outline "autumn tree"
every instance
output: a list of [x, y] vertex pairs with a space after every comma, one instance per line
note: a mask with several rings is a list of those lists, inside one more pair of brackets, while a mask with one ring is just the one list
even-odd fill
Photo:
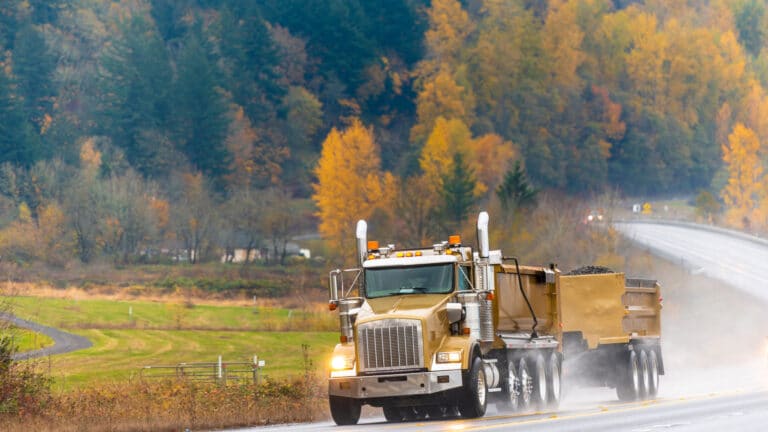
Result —
[[342, 131], [333, 128], [323, 143], [322, 153], [315, 172], [319, 181], [313, 185], [314, 192], [313, 199], [318, 207], [319, 231], [328, 242], [331, 248], [347, 258], [352, 258], [354, 249], [354, 229], [356, 221], [360, 219], [368, 219], [376, 209], [388, 209], [390, 200], [394, 193], [394, 176], [381, 170], [379, 151], [374, 139], [373, 130], [367, 127], [359, 120], [354, 120], [348, 128]]
[[726, 208], [726, 221], [733, 226], [749, 228], [756, 215], [755, 211], [759, 206], [759, 201], [764, 188], [763, 168], [758, 156], [760, 144], [755, 133], [741, 123], [737, 123], [728, 138], [728, 143], [722, 145], [723, 159], [726, 165], [729, 177], [728, 182], [721, 192]]
[[211, 193], [210, 186], [201, 173], [184, 173], [173, 177], [171, 218], [176, 237], [181, 243], [186, 253], [186, 257], [189, 262], [195, 264], [204, 259], [212, 246], [212, 241], [215, 237], [218, 220], [218, 213]]

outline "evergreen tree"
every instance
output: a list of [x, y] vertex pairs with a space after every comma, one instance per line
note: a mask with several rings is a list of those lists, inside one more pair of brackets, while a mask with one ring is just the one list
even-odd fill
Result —
[[174, 114], [176, 118], [176, 134], [180, 148], [195, 168], [214, 179], [219, 179], [228, 173], [231, 157], [225, 143], [229, 124], [226, 101], [221, 93], [215, 66], [210, 60], [195, 31], [194, 32], [188, 36], [180, 53], [177, 64], [178, 78], [174, 88]]
[[13, 71], [19, 95], [23, 98], [24, 110], [29, 121], [36, 125], [39, 131], [44, 128], [45, 116], [51, 113], [56, 90], [52, 78], [56, 66], [54, 58], [48, 51], [44, 37], [35, 26], [28, 24], [17, 33], [14, 44]]
[[40, 142], [26, 118], [17, 97], [12, 91], [12, 87], [9, 79], [4, 72], [0, 69], [0, 163], [7, 162], [20, 166], [29, 167], [41, 158]]
[[170, 102], [169, 93], [172, 74], [166, 50], [156, 28], [142, 16], [136, 16], [119, 24], [120, 34], [114, 39], [101, 59], [100, 98], [97, 114], [96, 132], [110, 137], [117, 146], [122, 148], [129, 163], [145, 176], [154, 176], [166, 172], [172, 163], [178, 163], [174, 158], [171, 146], [167, 139], [169, 132]]
[[474, 194], [476, 184], [476, 180], [474, 172], [464, 159], [464, 154], [460, 151], [454, 152], [452, 163], [452, 169], [444, 180], [442, 189], [443, 209], [443, 215], [448, 221], [449, 228], [454, 229], [458, 229], [465, 220], [477, 200]]
[[258, 9], [244, 5], [234, 10], [225, 9], [222, 13], [220, 27], [221, 49], [224, 67], [227, 77], [228, 88], [237, 104], [244, 107], [249, 118], [256, 124], [262, 124], [274, 118], [276, 110], [286, 92], [285, 86], [280, 82], [276, 67], [278, 63], [277, 51], [271, 39], [265, 23]]
[[503, 181], [496, 190], [497, 195], [505, 212], [514, 212], [520, 209], [532, 207], [536, 202], [537, 191], [530, 184], [520, 161], [515, 162], [514, 167], [505, 174]]

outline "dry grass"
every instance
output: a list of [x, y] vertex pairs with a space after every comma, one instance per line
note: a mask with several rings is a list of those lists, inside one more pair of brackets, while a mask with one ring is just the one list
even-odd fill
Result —
[[156, 431], [203, 430], [237, 427], [313, 421], [328, 418], [326, 396], [320, 392], [321, 385], [314, 379], [289, 382], [278, 382], [270, 381], [261, 384], [221, 385], [180, 380], [164, 381], [141, 381], [107, 384], [52, 395], [45, 411], [4, 416], [0, 414], [0, 430], [10, 432], [35, 431]]

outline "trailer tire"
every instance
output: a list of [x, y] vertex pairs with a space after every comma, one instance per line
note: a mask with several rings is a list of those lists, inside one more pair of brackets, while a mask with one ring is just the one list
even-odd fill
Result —
[[558, 408], [561, 400], [562, 390], [562, 378], [561, 374], [562, 368], [562, 361], [561, 357], [557, 352], [553, 352], [550, 357], [548, 363], [547, 381], [548, 391], [548, 408], [554, 410]]
[[487, 406], [487, 400], [488, 392], [486, 379], [484, 371], [483, 362], [480, 357], [475, 357], [465, 378], [463, 392], [463, 397], [459, 404], [459, 411], [464, 418], [473, 418], [482, 417], [485, 413]]
[[356, 399], [339, 396], [330, 395], [329, 398], [329, 404], [333, 420], [338, 425], [354, 425], [358, 423], [361, 411], [361, 402]]
[[650, 385], [648, 393], [649, 398], [654, 398], [657, 396], [659, 387], [659, 366], [658, 357], [654, 349], [650, 349], [648, 356], [650, 379], [649, 378]]
[[639, 362], [635, 351], [629, 351], [627, 355], [623, 356], [624, 360], [623, 364], [618, 367], [617, 375], [617, 384], [616, 388], [618, 398], [622, 401], [633, 401], [638, 399], [640, 393], [639, 390], [640, 383], [639, 370]]
[[518, 367], [518, 374], [517, 374], [519, 386], [519, 407], [521, 411], [527, 410], [531, 407], [533, 398], [532, 396], [533, 392], [533, 378], [531, 375], [527, 359], [524, 357], [519, 360]]
[[640, 351], [639, 360], [640, 383], [639, 390], [640, 399], [644, 400], [648, 398], [650, 393], [650, 382], [651, 378], [650, 374], [649, 361], [647, 351], [644, 349]]
[[548, 403], [548, 370], [547, 363], [542, 353], [535, 353], [533, 363], [534, 367], [533, 376], [533, 398], [534, 404], [537, 410], [545, 409]]

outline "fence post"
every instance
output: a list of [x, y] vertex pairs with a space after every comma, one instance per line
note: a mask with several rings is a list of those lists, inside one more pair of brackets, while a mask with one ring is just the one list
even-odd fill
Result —
[[217, 377], [220, 383], [222, 380], [223, 376], [222, 357], [221, 355], [218, 356], [217, 371]]

